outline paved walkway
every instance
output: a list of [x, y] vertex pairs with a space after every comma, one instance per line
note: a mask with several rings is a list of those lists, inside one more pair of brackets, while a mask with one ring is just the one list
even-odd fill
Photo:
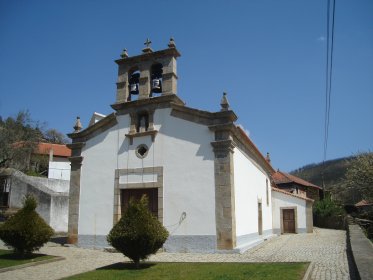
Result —
[[[150, 261], [175, 262], [290, 262], [309, 261], [313, 263], [313, 270], [311, 274], [311, 279], [331, 280], [344, 279], [350, 279], [346, 251], [346, 235], [345, 231], [321, 229], [315, 228], [314, 233], [310, 234], [284, 235], [274, 238], [242, 254], [199, 254], [185, 253], [181, 254], [169, 253], [160, 253], [150, 258]], [[121, 254], [104, 252], [97, 250], [92, 250], [69, 247], [65, 247], [51, 243], [41, 249], [42, 253], [53, 255], [64, 256], [66, 260], [11, 271], [0, 274], [0, 278], [4, 280], [9, 279], [47, 280], [56, 279], [91, 270], [114, 263], [126, 260]]]

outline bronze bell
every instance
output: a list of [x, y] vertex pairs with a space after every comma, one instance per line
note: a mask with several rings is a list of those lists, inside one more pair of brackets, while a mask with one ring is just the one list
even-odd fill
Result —
[[130, 84], [130, 93], [133, 94], [138, 94], [139, 92], [138, 88], [138, 84], [134, 83], [132, 84]]
[[152, 91], [156, 93], [160, 93], [162, 91], [161, 88], [161, 80], [158, 78], [154, 78], [152, 81]]

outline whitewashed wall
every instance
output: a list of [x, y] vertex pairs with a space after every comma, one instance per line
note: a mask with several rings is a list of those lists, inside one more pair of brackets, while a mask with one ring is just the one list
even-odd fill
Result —
[[[210, 143], [214, 138], [213, 133], [205, 126], [169, 116], [172, 109], [160, 109], [155, 112], [154, 119], [155, 129], [159, 131], [153, 144], [150, 136], [135, 137], [131, 146], [125, 135], [129, 130], [130, 121], [128, 116], [119, 116], [117, 125], [97, 136], [87, 141], [82, 151], [83, 161], [81, 176], [81, 188], [79, 226], [79, 235], [106, 235], [113, 226], [114, 174], [115, 169], [139, 168], [157, 166], [163, 166], [164, 224], [172, 235], [216, 235], [215, 218], [214, 154]], [[147, 157], [141, 159], [136, 156], [135, 149], [139, 144], [145, 144], [150, 148]], [[183, 212], [187, 214], [181, 225], [177, 225]]]
[[306, 232], [306, 201], [303, 199], [275, 191], [272, 191], [272, 198], [273, 220], [273, 228], [275, 233], [280, 234], [281, 232], [281, 208], [289, 207], [290, 208], [295, 207], [297, 212], [296, 217], [297, 217], [296, 226], [296, 232], [299, 233]]
[[66, 181], [70, 180], [70, 176], [71, 168], [70, 162], [68, 160], [66, 161], [59, 161], [61, 162], [55, 161], [51, 161], [49, 162], [48, 177], [49, 179], [53, 179], [66, 180]]
[[[182, 212], [186, 212], [186, 218], [182, 224], [176, 229], [172, 227], [169, 228], [173, 235], [216, 235], [215, 212], [215, 188], [214, 165], [214, 156], [213, 149], [210, 143], [214, 140], [214, 134], [205, 126], [177, 118], [170, 117], [171, 109], [164, 109], [155, 111], [155, 119], [156, 129], [160, 130], [155, 144], [156, 154], [156, 165], [164, 166], [164, 224], [166, 227], [174, 224], [179, 221]], [[160, 122], [163, 126], [159, 126]]]
[[[249, 156], [245, 154], [239, 149], [235, 147], [234, 154], [234, 174], [235, 196], [236, 225], [237, 245], [240, 246], [248, 246], [250, 243], [258, 241], [258, 238], [262, 238], [267, 237], [272, 234], [272, 214], [271, 191], [269, 179], [263, 170], [258, 166], [254, 162]], [[258, 236], [258, 201], [262, 201], [262, 222], [263, 236]], [[269, 203], [267, 206], [266, 187], [266, 180], [268, 180], [268, 195]]]
[[[118, 125], [117, 125], [88, 140], [82, 150], [83, 161], [81, 171], [81, 182], [79, 210], [79, 216], [78, 235], [107, 235], [113, 225], [113, 212], [114, 190], [114, 184], [115, 170], [117, 167], [117, 158], [119, 144], [118, 139]], [[120, 119], [121, 124], [129, 125], [129, 119], [122, 116]]]

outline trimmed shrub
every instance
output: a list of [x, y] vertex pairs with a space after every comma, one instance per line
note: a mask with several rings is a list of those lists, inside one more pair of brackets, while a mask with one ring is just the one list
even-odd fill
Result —
[[54, 233], [53, 229], [39, 216], [35, 210], [37, 206], [37, 201], [33, 196], [27, 195], [23, 202], [23, 208], [18, 211], [14, 216], [12, 216], [0, 226], [0, 237], [8, 247], [13, 248], [14, 252], [22, 257], [29, 255], [34, 251], [39, 250], [51, 237]]
[[138, 269], [140, 260], [146, 259], [149, 255], [154, 254], [160, 249], [168, 237], [168, 232], [164, 227], [148, 209], [148, 200], [145, 195], [138, 201], [131, 199], [128, 207], [120, 220], [112, 229], [107, 237], [107, 241], [116, 249], [132, 260]]
[[314, 225], [322, 228], [341, 229], [345, 229], [345, 213], [342, 207], [341, 207], [328, 197], [327, 197], [322, 200], [315, 202], [313, 207], [314, 219]]

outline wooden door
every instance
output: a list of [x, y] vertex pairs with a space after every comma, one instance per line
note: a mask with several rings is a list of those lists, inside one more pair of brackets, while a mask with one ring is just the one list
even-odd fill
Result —
[[294, 209], [283, 209], [283, 233], [295, 233], [295, 213]]
[[158, 217], [158, 189], [156, 188], [148, 188], [146, 189], [122, 189], [121, 192], [121, 210], [122, 214], [128, 206], [131, 199], [140, 200], [143, 195], [146, 195], [148, 199], [148, 207], [150, 212], [156, 217]]

